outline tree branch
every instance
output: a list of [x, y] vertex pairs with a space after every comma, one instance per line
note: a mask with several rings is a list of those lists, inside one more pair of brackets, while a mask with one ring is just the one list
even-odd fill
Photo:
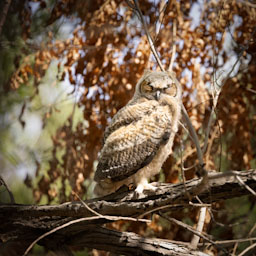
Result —
[[150, 34], [146, 23], [143, 17], [143, 15], [139, 6], [139, 4], [137, 0], [134, 0], [134, 6], [135, 6], [134, 10], [136, 10], [138, 16], [142, 24], [147, 37], [148, 41], [150, 45], [151, 50], [161, 70], [161, 71], [165, 71], [160, 59], [154, 45], [152, 38]]
[[198, 255], [205, 256], [209, 254], [203, 253], [183, 245], [176, 244], [171, 242], [167, 240], [154, 238], [145, 238], [131, 232], [120, 232], [100, 227], [95, 228], [94, 227], [76, 236], [71, 240], [67, 241], [70, 245], [85, 247], [94, 248], [101, 250], [106, 250], [115, 253], [119, 255], [159, 255], [178, 255], [176, 256], [183, 255]]
[[13, 195], [9, 188], [2, 177], [0, 175], [0, 186], [3, 185], [6, 189], [9, 195], [11, 204], [14, 204], [15, 202], [14, 196]]
[[[69, 222], [74, 221], [74, 224], [58, 230], [43, 238], [44, 239], [38, 242], [51, 249], [63, 244], [63, 239], [74, 242], [74, 246], [77, 238], [82, 234], [88, 233], [87, 240], [90, 240], [89, 236], [88, 229], [98, 231], [98, 226], [119, 219], [119, 217], [133, 217], [133, 222], [139, 216], [148, 211], [153, 212], [164, 206], [161, 211], [175, 211], [179, 209], [195, 207], [189, 201], [184, 190], [184, 183], [176, 184], [162, 184], [156, 183], [159, 189], [155, 192], [149, 192], [144, 198], [138, 199], [132, 199], [133, 192], [124, 187], [115, 193], [104, 197], [84, 201], [90, 210], [84, 206], [82, 202], [70, 202], [59, 205], [43, 205], [39, 206], [31, 205], [22, 205], [16, 204], [0, 205], [0, 239], [3, 241], [0, 244], [0, 255], [5, 255], [2, 251], [13, 248], [21, 248], [21, 253], [13, 255], [21, 255], [34, 240], [45, 233]], [[251, 194], [247, 187], [250, 187], [252, 191], [256, 189], [256, 170], [220, 173], [209, 174], [209, 178], [208, 187], [201, 191], [198, 195], [203, 203], [210, 203], [239, 196]], [[186, 188], [192, 197], [196, 197], [198, 190], [198, 186], [201, 182], [201, 179], [194, 179], [186, 182]], [[144, 238], [141, 240], [135, 235], [138, 243], [137, 246], [144, 246], [139, 241], [144, 241]], [[95, 216], [91, 209], [92, 209], [103, 216]], [[118, 248], [123, 243], [122, 239], [116, 245]], [[90, 247], [92, 243], [83, 246]], [[191, 201], [197, 203], [196, 198]], [[150, 247], [154, 252], [155, 248]], [[109, 237], [109, 243], [112, 238]], [[84, 220], [78, 221], [79, 218]], [[123, 236], [126, 237], [126, 232]]]

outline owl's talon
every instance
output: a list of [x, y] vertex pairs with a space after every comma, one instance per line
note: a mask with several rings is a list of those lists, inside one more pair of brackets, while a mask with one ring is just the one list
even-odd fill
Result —
[[147, 183], [144, 187], [144, 191], [145, 190], [153, 191], [153, 192], [157, 191], [158, 188], [148, 183], [148, 185]]
[[139, 193], [139, 192], [135, 190], [133, 194], [133, 199], [141, 199], [145, 197], [145, 195], [142, 191], [142, 193]]
[[146, 196], [146, 195], [142, 192], [147, 191], [155, 192], [158, 188], [146, 182], [145, 183], [139, 184], [135, 190], [134, 193], [134, 198], [136, 199], [140, 199]]

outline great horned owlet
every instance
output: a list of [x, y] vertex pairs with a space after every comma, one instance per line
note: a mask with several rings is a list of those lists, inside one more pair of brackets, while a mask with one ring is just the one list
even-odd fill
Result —
[[97, 183], [94, 191], [96, 195], [107, 195], [117, 190], [124, 184], [128, 186], [132, 184], [136, 187], [136, 195], [143, 195], [143, 190], [155, 190], [156, 188], [147, 182], [149, 178], [159, 173], [162, 165], [172, 151], [172, 147], [175, 134], [177, 132], [181, 109], [181, 89], [178, 82], [171, 73], [167, 72], [146, 71], [137, 84], [133, 98], [128, 103], [128, 104], [118, 111], [105, 131], [103, 142], [103, 147], [99, 155], [97, 168], [94, 179]]

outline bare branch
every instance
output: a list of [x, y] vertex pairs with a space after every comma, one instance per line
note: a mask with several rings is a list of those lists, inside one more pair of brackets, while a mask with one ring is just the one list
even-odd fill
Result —
[[240, 256], [247, 254], [246, 253], [255, 247], [256, 247], [256, 243], [253, 244], [248, 247], [237, 256]]
[[95, 211], [86, 204], [79, 196], [75, 191], [73, 191], [71, 192], [77, 196], [77, 197], [87, 210], [88, 210], [97, 216], [101, 217], [105, 217], [103, 215], [98, 213], [98, 212]]
[[8, 193], [10, 198], [11, 204], [14, 204], [15, 202], [15, 201], [14, 197], [12, 193], [5, 182], [3, 178], [0, 176], [0, 186], [3, 185], [6, 189]]
[[172, 55], [170, 63], [168, 70], [171, 71], [172, 71], [175, 57], [176, 51], [176, 39], [177, 23], [175, 18], [173, 21], [173, 42], [172, 51]]
[[238, 176], [236, 176], [237, 179], [240, 183], [242, 185], [253, 195], [256, 196], [256, 192], [243, 182], [243, 180]]
[[[200, 233], [199, 231], [184, 223], [180, 221], [173, 218], [169, 217], [166, 216], [161, 213], [159, 213], [160, 216], [165, 219], [180, 226], [198, 236], [214, 245], [216, 245], [215, 242], [210, 239], [207, 234], [203, 234], [200, 230]], [[191, 247], [195, 249], [191, 243], [192, 246]]]
[[195, 234], [194, 235], [191, 241], [191, 247], [193, 248], [197, 248], [200, 238], [200, 236], [202, 232], [204, 225], [206, 214], [206, 207], [202, 207], [200, 210], [198, 223], [197, 224], [197, 233]]
[[196, 147], [200, 166], [202, 167], [204, 166], [203, 157], [202, 151], [200, 146], [198, 137], [194, 128], [192, 124], [185, 108], [183, 104], [182, 106], [182, 109], [184, 118], [186, 123], [188, 126], [189, 131], [193, 139], [193, 141]]
[[[240, 243], [252, 241], [256, 241], [256, 237], [251, 237], [253, 238], [245, 238], [239, 239], [227, 240], [215, 241], [216, 244], [227, 244]], [[199, 243], [200, 246], [205, 245], [209, 245], [212, 243], [207, 243], [203, 242], [205, 243]]]
[[159, 66], [162, 71], [166, 71], [165, 70], [163, 66], [156, 50], [152, 39], [150, 33], [149, 33], [147, 25], [143, 17], [143, 15], [139, 6], [139, 4], [137, 0], [134, 0], [134, 4], [136, 8], [138, 16], [142, 24], [146, 34], [148, 41], [150, 45], [151, 51], [152, 51], [155, 58]]

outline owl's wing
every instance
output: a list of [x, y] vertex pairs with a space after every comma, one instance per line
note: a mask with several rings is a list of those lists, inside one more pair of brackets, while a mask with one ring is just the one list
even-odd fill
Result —
[[171, 117], [161, 115], [165, 118], [159, 118], [159, 114], [157, 111], [149, 116], [145, 116], [141, 119], [126, 126], [121, 127], [109, 135], [101, 152], [97, 168], [94, 179], [97, 181], [103, 180], [108, 178], [114, 181], [120, 181], [134, 174], [140, 169], [150, 163], [151, 161], [158, 151], [161, 145], [167, 143], [171, 133]]
[[132, 104], [132, 103], [127, 105], [123, 108], [119, 110], [113, 118], [110, 124], [106, 129], [104, 133], [103, 145], [105, 142], [108, 136], [112, 133], [118, 129], [123, 126], [126, 126], [133, 122], [139, 121], [142, 117], [146, 115], [150, 115], [155, 109], [158, 104], [157, 102], [152, 100], [151, 104], [148, 104], [148, 101], [143, 101], [143, 99], [142, 98], [141, 102], [136, 101], [136, 104]]

